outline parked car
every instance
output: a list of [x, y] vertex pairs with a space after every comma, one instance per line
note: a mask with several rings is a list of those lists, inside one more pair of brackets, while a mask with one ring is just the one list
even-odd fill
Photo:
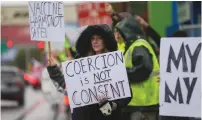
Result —
[[23, 77], [21, 73], [17, 67], [13, 66], [1, 66], [1, 99], [4, 100], [14, 100], [18, 102], [19, 106], [23, 106], [25, 101], [24, 92], [25, 94], [25, 86]]

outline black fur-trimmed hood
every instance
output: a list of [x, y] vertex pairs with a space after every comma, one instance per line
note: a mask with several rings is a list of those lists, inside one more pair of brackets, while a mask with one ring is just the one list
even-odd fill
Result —
[[103, 38], [105, 46], [110, 52], [118, 50], [117, 49], [117, 43], [114, 37], [112, 30], [109, 26], [105, 24], [100, 24], [102, 25], [95, 25], [87, 26], [80, 35], [77, 40], [76, 47], [77, 52], [80, 58], [81, 57], [86, 57], [87, 55], [87, 54], [92, 47], [91, 46], [91, 37], [96, 34], [97, 35], [101, 36]]

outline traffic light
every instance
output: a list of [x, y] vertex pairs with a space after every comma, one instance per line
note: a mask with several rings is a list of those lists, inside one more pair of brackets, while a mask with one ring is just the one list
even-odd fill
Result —
[[13, 45], [13, 41], [12, 40], [8, 40], [6, 44], [7, 46], [7, 48], [11, 48]]
[[39, 49], [43, 49], [44, 47], [44, 42], [38, 42], [38, 45], [37, 45]]

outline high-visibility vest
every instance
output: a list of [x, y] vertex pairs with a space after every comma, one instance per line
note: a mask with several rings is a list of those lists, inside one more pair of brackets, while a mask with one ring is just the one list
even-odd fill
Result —
[[66, 55], [65, 52], [60, 52], [59, 55], [60, 62], [63, 62], [68, 60]]
[[146, 40], [142, 39], [138, 39], [130, 46], [124, 55], [125, 61], [126, 61], [125, 64], [127, 68], [131, 68], [133, 67], [132, 58], [132, 53], [135, 48], [135, 47], [139, 46], [143, 46], [148, 49], [152, 56], [153, 66], [152, 72], [150, 76], [146, 81], [139, 83], [131, 83], [131, 86], [133, 97], [130, 103], [129, 102], [129, 106], [146, 106], [155, 105], [159, 103], [159, 85], [158, 81], [159, 69], [159, 65], [158, 60], [152, 48], [148, 42]]
[[118, 49], [119, 50], [123, 52], [124, 54], [125, 50], [125, 43], [123, 42], [119, 43], [117, 43]]

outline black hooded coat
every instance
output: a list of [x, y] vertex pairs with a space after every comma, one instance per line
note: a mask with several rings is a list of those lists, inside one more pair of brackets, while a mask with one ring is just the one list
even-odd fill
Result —
[[[77, 57], [75, 58], [86, 57], [90, 49], [92, 49], [91, 44], [91, 37], [96, 34], [97, 35], [101, 36], [103, 38], [106, 49], [111, 52], [117, 50], [117, 44], [113, 35], [113, 33], [109, 26], [107, 25], [92, 25], [94, 26], [89, 26], [82, 32], [78, 38], [76, 45], [77, 53]], [[112, 112], [112, 114], [108, 116], [104, 116], [99, 109], [99, 105], [97, 104], [95, 104], [78, 108], [73, 109], [72, 118], [72, 120], [122, 120], [122, 112], [121, 114], [122, 108], [123, 108], [127, 106], [131, 99], [131, 97], [127, 98], [113, 101], [114, 102], [118, 105], [117, 106], [116, 110]], [[63, 88], [64, 90], [65, 86], [65, 82], [63, 74], [57, 66], [48, 66], [47, 68], [51, 79], [59, 84], [59, 87]]]

